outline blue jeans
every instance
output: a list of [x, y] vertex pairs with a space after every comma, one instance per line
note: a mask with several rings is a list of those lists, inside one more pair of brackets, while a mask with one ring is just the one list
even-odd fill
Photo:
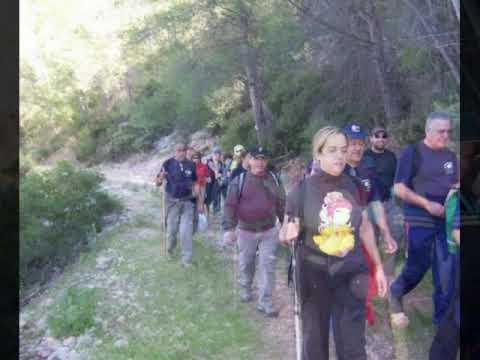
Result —
[[454, 258], [448, 252], [444, 222], [439, 221], [431, 228], [406, 225], [406, 232], [405, 237], [408, 243], [407, 258], [400, 274], [391, 285], [390, 289], [393, 296], [397, 297], [401, 297], [413, 290], [421, 281], [428, 270], [432, 266], [433, 287], [434, 285], [433, 297], [434, 311], [433, 320], [434, 324], [438, 325], [446, 311], [454, 292], [455, 266]]
[[[442, 320], [439, 325], [438, 330], [434, 338], [430, 349], [429, 360], [456, 360], [459, 347], [460, 335], [460, 319], [459, 315], [460, 305], [460, 275], [458, 270], [457, 272], [455, 282], [455, 293], [451, 300], [451, 302]], [[456, 265], [459, 266], [459, 254], [453, 255]]]

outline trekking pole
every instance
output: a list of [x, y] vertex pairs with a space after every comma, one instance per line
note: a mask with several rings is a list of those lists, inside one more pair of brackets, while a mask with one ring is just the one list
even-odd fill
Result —
[[236, 311], [237, 307], [237, 267], [238, 255], [237, 242], [236, 240], [234, 244], [233, 261], [233, 284], [234, 308]]
[[296, 356], [296, 360], [302, 360], [303, 356], [302, 349], [303, 351], [303, 336], [302, 332], [301, 311], [301, 306], [298, 291], [297, 275], [296, 260], [296, 251], [297, 245], [295, 240], [291, 245], [292, 257], [292, 270], [293, 274], [292, 279], [293, 279], [294, 295], [294, 312], [295, 334]]
[[167, 242], [166, 229], [167, 213], [166, 208], [165, 191], [162, 187], [160, 190], [161, 198], [161, 218], [162, 246], [163, 256], [166, 257], [167, 255]]

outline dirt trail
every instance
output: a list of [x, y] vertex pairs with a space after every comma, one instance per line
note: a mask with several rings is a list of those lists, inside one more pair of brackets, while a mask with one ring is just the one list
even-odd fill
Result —
[[[251, 316], [257, 324], [261, 324], [262, 332], [269, 347], [260, 352], [255, 360], [286, 360], [295, 359], [295, 348], [292, 294], [286, 283], [286, 262], [282, 259], [278, 259], [276, 271], [276, 289], [275, 304], [280, 308], [280, 316], [276, 319], [266, 318], [255, 310], [255, 302], [251, 303]], [[104, 175], [106, 180], [105, 186], [108, 191], [120, 197], [125, 204], [127, 216], [131, 217], [142, 212], [142, 191], [150, 191], [152, 185], [151, 180], [155, 170], [151, 168], [151, 164], [139, 163], [135, 164], [135, 170], [124, 166], [103, 166], [99, 169]], [[230, 262], [233, 261], [234, 253], [232, 248], [224, 248], [221, 234], [219, 217], [212, 217], [209, 228], [206, 234], [209, 241], [215, 245], [220, 256], [227, 256]], [[138, 185], [137, 191], [132, 193], [125, 183]], [[159, 158], [156, 162], [161, 162], [165, 159]], [[253, 291], [255, 295], [257, 289], [254, 285]]]
[[[295, 359], [295, 346], [292, 290], [287, 287], [286, 271], [287, 265], [285, 258], [279, 258], [276, 267], [276, 280], [274, 300], [280, 311], [279, 317], [275, 319], [266, 318], [256, 311], [254, 302], [250, 304], [251, 311], [250, 313], [255, 322], [261, 324], [262, 331], [267, 343], [271, 345], [257, 356], [256, 360], [286, 360]], [[137, 163], [134, 169], [123, 166], [105, 166], [100, 169], [106, 178], [106, 186], [109, 191], [122, 198], [126, 205], [127, 212], [138, 213], [142, 211], [142, 191], [148, 191], [151, 186], [151, 174], [155, 173], [147, 163]], [[393, 345], [392, 332], [386, 319], [378, 315], [376, 326], [367, 329], [367, 349], [368, 359], [388, 360], [395, 359]], [[220, 255], [224, 255], [220, 229], [219, 218], [212, 217], [206, 236], [216, 245]], [[132, 193], [125, 188], [125, 183], [137, 184], [138, 192]], [[335, 360], [334, 346], [331, 340], [331, 358]], [[233, 257], [233, 250], [226, 252], [229, 257]]]

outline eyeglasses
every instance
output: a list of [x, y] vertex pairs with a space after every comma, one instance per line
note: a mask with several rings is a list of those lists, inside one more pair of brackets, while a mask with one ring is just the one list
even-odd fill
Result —
[[177, 148], [176, 151], [179, 152], [184, 152], [188, 150], [185, 148]]
[[383, 139], [387, 139], [388, 137], [389, 136], [385, 133], [376, 133], [378, 134], [374, 134], [374, 137], [378, 139], [383, 138]]
[[452, 132], [452, 130], [450, 129], [442, 129], [440, 130], [436, 130], [434, 131], [438, 134], [449, 134], [449, 136]]

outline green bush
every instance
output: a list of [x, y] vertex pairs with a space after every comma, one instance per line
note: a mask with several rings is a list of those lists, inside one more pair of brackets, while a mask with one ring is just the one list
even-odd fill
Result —
[[74, 253], [75, 247], [86, 244], [93, 225], [99, 231], [103, 216], [121, 209], [120, 203], [99, 188], [103, 180], [102, 176], [92, 171], [77, 170], [69, 162], [59, 162], [56, 167], [43, 173], [32, 173], [22, 178], [20, 182], [20, 277], [25, 285], [40, 280], [44, 270], [48, 270], [51, 266], [66, 263]]
[[81, 335], [87, 329], [94, 325], [94, 318], [96, 306], [96, 294], [95, 289], [87, 289], [75, 287], [69, 287], [66, 291], [57, 301], [57, 302], [50, 307], [48, 317], [48, 325], [54, 337], [58, 338]]
[[74, 149], [76, 157], [79, 161], [86, 161], [95, 154], [97, 145], [95, 139], [92, 134], [87, 128], [83, 128], [78, 134], [76, 147]]

